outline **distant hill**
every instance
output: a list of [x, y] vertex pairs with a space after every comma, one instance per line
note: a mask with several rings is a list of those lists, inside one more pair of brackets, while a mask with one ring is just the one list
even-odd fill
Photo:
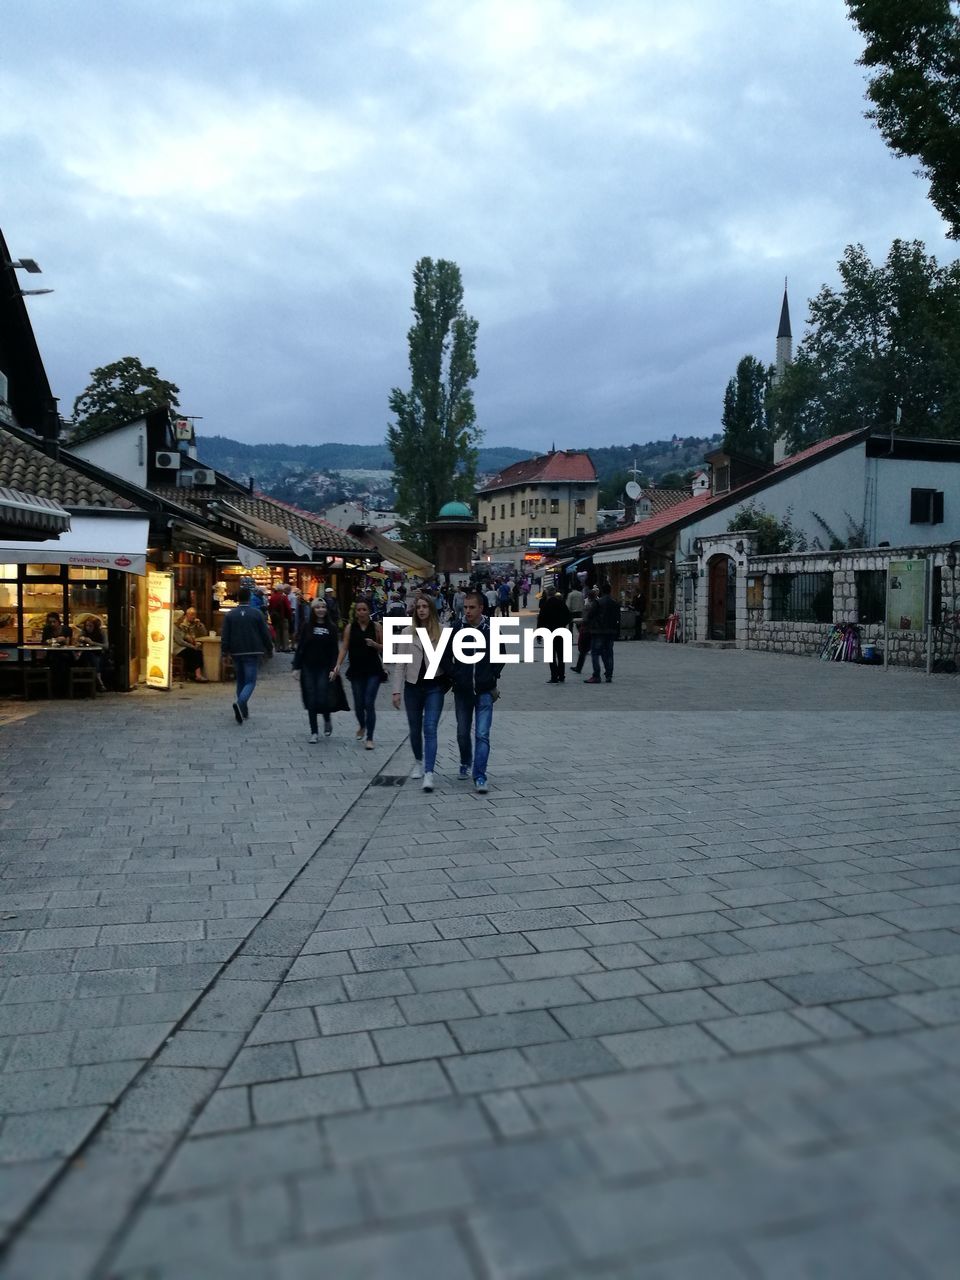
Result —
[[[202, 461], [242, 482], [252, 477], [258, 490], [313, 512], [346, 500], [361, 500], [388, 510], [393, 504], [392, 456], [386, 445], [364, 445], [329, 442], [315, 445], [248, 444], [220, 436], [197, 436], [198, 456]], [[699, 466], [704, 454], [719, 443], [720, 436], [689, 437], [621, 446], [587, 447], [601, 485], [601, 505], [614, 504], [630, 467], [636, 466], [645, 480], [659, 482], [665, 476], [682, 474]], [[536, 451], [507, 447], [479, 450], [478, 474], [491, 475], [516, 462], [535, 456]]]

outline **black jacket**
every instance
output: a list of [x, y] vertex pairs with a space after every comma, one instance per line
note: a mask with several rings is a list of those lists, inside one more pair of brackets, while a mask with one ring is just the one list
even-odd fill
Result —
[[273, 645], [263, 613], [260, 609], [251, 604], [241, 604], [227, 613], [224, 619], [221, 635], [221, 653], [233, 656], [248, 656], [272, 653]]
[[555, 630], [570, 626], [572, 615], [565, 602], [558, 594], [543, 600], [538, 611], [537, 626]]
[[457, 660], [453, 655], [453, 641], [459, 631], [471, 629], [466, 622], [456, 623], [452, 628], [450, 643], [445, 655], [450, 655], [450, 672], [455, 691], [478, 693], [492, 691], [503, 669], [503, 663], [490, 663], [489, 652], [490, 640], [488, 619], [484, 617], [475, 629], [483, 635], [486, 645], [478, 662], [470, 664]]
[[609, 595], [602, 595], [590, 611], [588, 622], [590, 634], [594, 636], [611, 635], [615, 637], [620, 633], [620, 605]]

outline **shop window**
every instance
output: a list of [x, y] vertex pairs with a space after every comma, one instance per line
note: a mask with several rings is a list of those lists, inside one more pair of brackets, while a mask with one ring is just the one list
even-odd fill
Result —
[[102, 629], [106, 632], [108, 613], [108, 586], [106, 570], [71, 569], [69, 570], [67, 623], [77, 631], [81, 628], [86, 618], [93, 617], [99, 622]]
[[943, 523], [944, 517], [944, 495], [942, 491], [915, 488], [911, 490], [910, 511], [910, 524], [936, 524]]
[[772, 580], [772, 604], [771, 617], [773, 621], [829, 623], [833, 617], [833, 575], [829, 572], [814, 573], [774, 574]]
[[855, 580], [858, 618], [859, 624], [878, 623], [884, 620], [886, 588], [886, 571], [882, 569], [855, 571]]
[[[45, 582], [35, 581], [24, 581], [21, 588], [22, 593], [23, 643], [39, 643], [48, 613], [55, 612], [63, 618], [65, 614], [65, 593], [64, 584], [59, 579]], [[54, 566], [44, 566], [48, 574], [51, 568], [59, 568]]]
[[17, 611], [17, 584], [15, 580], [16, 566], [0, 566], [0, 572], [6, 573], [11, 567], [14, 572], [14, 581], [0, 581], [0, 645], [7, 646], [16, 646], [18, 642]]

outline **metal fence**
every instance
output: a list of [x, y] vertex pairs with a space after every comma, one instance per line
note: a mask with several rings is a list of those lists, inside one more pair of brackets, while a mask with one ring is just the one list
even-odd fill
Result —
[[833, 572], [811, 572], [804, 573], [772, 575], [771, 620], [776, 621], [813, 622], [831, 622], [833, 618]]

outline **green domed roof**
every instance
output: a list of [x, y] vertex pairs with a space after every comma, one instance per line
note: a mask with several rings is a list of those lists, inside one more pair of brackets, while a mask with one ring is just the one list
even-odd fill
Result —
[[456, 501], [452, 501], [445, 504], [440, 510], [437, 518], [441, 520], [448, 519], [462, 519], [473, 520], [473, 514], [469, 506], [462, 502]]

